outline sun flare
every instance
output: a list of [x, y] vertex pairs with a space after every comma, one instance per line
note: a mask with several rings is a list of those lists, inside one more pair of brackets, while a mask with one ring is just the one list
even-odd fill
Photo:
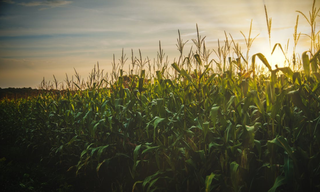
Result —
[[274, 67], [277, 65], [279, 67], [284, 67], [285, 63], [286, 63], [286, 59], [284, 55], [281, 50], [275, 50], [271, 56], [269, 58], [269, 62], [273, 68]]

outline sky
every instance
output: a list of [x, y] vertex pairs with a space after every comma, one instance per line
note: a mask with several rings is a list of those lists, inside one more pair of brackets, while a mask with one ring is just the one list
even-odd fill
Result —
[[[258, 36], [254, 42], [251, 52], [256, 53], [260, 52], [265, 53], [270, 51], [264, 7], [266, 4], [269, 18], [272, 18], [272, 30], [271, 34], [272, 44], [279, 43], [286, 44], [290, 38], [289, 46], [293, 44], [293, 33], [298, 9], [307, 15], [311, 9], [313, 0], [196, 0], [90, 0], [33, 0], [29, 1], [23, 0], [0, 0], [0, 88], [15, 87], [28, 87], [37, 88], [43, 78], [52, 81], [54, 74], [59, 82], [63, 82], [67, 74], [72, 77], [75, 68], [82, 78], [86, 78], [95, 64], [99, 62], [100, 67], [107, 72], [112, 70], [111, 64], [114, 53], [117, 62], [123, 49], [127, 56], [131, 58], [131, 49], [137, 57], [140, 49], [143, 57], [156, 58], [160, 40], [163, 49], [171, 62], [180, 55], [176, 46], [179, 30], [184, 41], [188, 40], [185, 50], [185, 56], [192, 44], [192, 39], [196, 39], [196, 24], [198, 25], [201, 36], [206, 36], [207, 48], [212, 49], [216, 48], [218, 39], [223, 42], [224, 38], [224, 32], [231, 35], [241, 46], [245, 46], [241, 31], [248, 36], [251, 19], [252, 23], [252, 37]], [[298, 32], [310, 34], [310, 27], [301, 14], [299, 20]], [[302, 50], [308, 50], [310, 41], [302, 34], [298, 46]], [[320, 8], [320, 0], [316, 0], [316, 6]], [[318, 17], [318, 31], [320, 17]]]

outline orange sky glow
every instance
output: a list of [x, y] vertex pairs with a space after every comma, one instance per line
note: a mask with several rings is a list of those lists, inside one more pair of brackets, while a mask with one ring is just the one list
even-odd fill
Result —
[[[271, 59], [269, 55], [274, 44], [279, 43], [285, 48], [289, 38], [288, 55], [292, 53], [294, 28], [298, 10], [308, 15], [314, 1], [310, 0], [218, 0], [205, 0], [193, 1], [189, 0], [135, 1], [124, 0], [110, 1], [96, 0], [90, 1], [80, 0], [76, 1], [54, 0], [36, 0], [31, 2], [23, 0], [0, 0], [0, 88], [15, 87], [38, 87], [43, 77], [47, 80], [53, 80], [53, 74], [62, 83], [65, 79], [66, 73], [70, 76], [74, 75], [74, 68], [78, 71], [82, 78], [86, 78], [95, 64], [99, 62], [101, 68], [107, 72], [111, 72], [113, 53], [119, 59], [123, 48], [128, 58], [127, 65], [130, 63], [131, 49], [137, 57], [140, 49], [144, 58], [154, 59], [157, 55], [159, 40], [166, 55], [171, 63], [178, 58], [179, 54], [176, 46], [179, 30], [184, 41], [188, 40], [185, 49], [184, 55], [187, 55], [192, 44], [192, 39], [196, 39], [196, 23], [198, 25], [201, 36], [206, 36], [207, 49], [216, 49], [218, 38], [222, 43], [225, 39], [225, 33], [231, 34], [235, 41], [241, 45], [244, 54], [246, 50], [245, 43], [241, 31], [247, 36], [249, 32], [250, 23], [252, 19], [252, 37], [257, 36], [250, 51], [250, 55], [261, 52], [266, 55], [272, 66], [276, 64], [283, 67], [285, 58], [278, 49]], [[298, 31], [302, 33], [297, 48], [298, 53], [310, 50], [310, 41], [304, 34], [310, 34], [310, 26], [300, 13]], [[269, 43], [264, 7], [267, 6], [268, 16], [272, 18], [271, 41], [271, 49]], [[316, 30], [320, 30], [320, 17], [317, 17]], [[316, 7], [320, 8], [320, 0], [316, 0]], [[123, 67], [127, 70], [128, 66]]]

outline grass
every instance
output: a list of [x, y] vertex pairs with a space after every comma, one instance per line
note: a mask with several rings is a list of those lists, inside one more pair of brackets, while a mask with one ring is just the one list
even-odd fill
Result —
[[[180, 31], [178, 31], [177, 47], [180, 54], [179, 58], [170, 65], [160, 43], [157, 58], [151, 61], [148, 57], [144, 59], [140, 50], [138, 56], [131, 55], [131, 61], [127, 73], [124, 68], [130, 59], [123, 52], [118, 63], [113, 56], [113, 69], [111, 73], [104, 73], [97, 63], [92, 70], [87, 80], [82, 79], [75, 69], [75, 75], [70, 79], [67, 75], [64, 83], [42, 81], [40, 89], [61, 89], [65, 91], [47, 91], [32, 97], [11, 99], [5, 98], [0, 101], [1, 141], [1, 184], [9, 191], [95, 191], [268, 191], [320, 191], [320, 155], [319, 151], [320, 143], [320, 76], [318, 72], [320, 61], [319, 40], [310, 35], [311, 47], [298, 58], [295, 51], [293, 57], [286, 56], [292, 67], [284, 67], [272, 69], [269, 62], [263, 54], [256, 53], [249, 57], [249, 51], [253, 41], [250, 28], [248, 37], [243, 35], [247, 45], [246, 54], [242, 53], [240, 46], [226, 33], [224, 42], [220, 44], [217, 50], [209, 50], [205, 43], [205, 37], [201, 37], [197, 26], [197, 37], [191, 41], [195, 44], [195, 51], [191, 50], [185, 56], [184, 49], [186, 42], [181, 39]], [[295, 48], [299, 39], [298, 16], [294, 34]], [[312, 19], [318, 13], [314, 3], [310, 14]], [[268, 29], [271, 35], [271, 22], [265, 7]], [[211, 53], [216, 53], [217, 59], [209, 60]], [[277, 46], [285, 54], [282, 46], [275, 43], [273, 51]], [[262, 63], [264, 70], [257, 65], [258, 58]], [[295, 70], [296, 66], [301, 66], [301, 70]]]

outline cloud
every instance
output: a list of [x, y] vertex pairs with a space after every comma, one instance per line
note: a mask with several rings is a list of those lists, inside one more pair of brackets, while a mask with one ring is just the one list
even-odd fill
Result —
[[12, 4], [13, 4], [16, 3], [11, 0], [2, 0], [2, 2]]
[[50, 0], [40, 1], [22, 2], [20, 3], [15, 1], [9, 0], [2, 0], [2, 2], [11, 4], [15, 4], [28, 7], [33, 7], [42, 6], [41, 10], [49, 8], [53, 8], [62, 6], [67, 5], [72, 3], [72, 1], [58, 0]]
[[34, 1], [26, 3], [19, 3], [19, 5], [28, 6], [32, 7], [35, 6], [42, 6], [57, 7], [65, 5], [72, 3], [72, 1], [55, 0], [50, 0], [52, 1], [47, 0], [45, 1]]

